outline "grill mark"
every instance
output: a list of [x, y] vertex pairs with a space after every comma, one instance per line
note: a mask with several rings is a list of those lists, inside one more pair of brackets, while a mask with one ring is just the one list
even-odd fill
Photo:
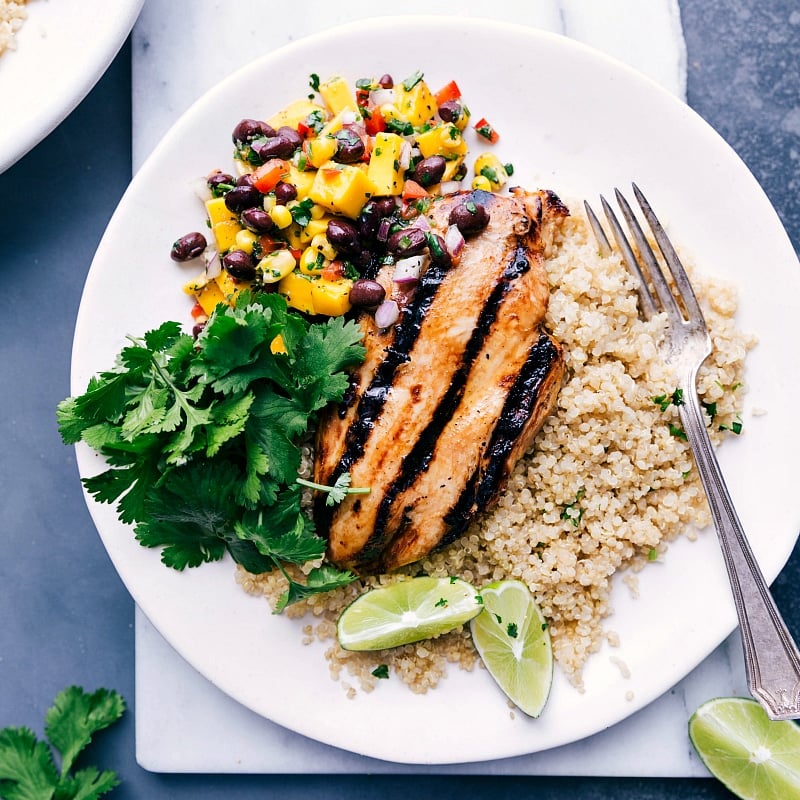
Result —
[[[433, 303], [439, 288], [447, 274], [449, 268], [439, 265], [431, 265], [422, 276], [412, 303], [405, 308], [391, 344], [386, 350], [385, 356], [359, 400], [355, 417], [346, 434], [344, 450], [338, 464], [331, 473], [329, 482], [333, 483], [363, 455], [366, 443], [383, 409], [397, 369], [409, 361], [411, 350], [419, 335], [424, 318]], [[328, 529], [334, 510], [318, 498], [315, 504], [315, 516], [323, 529]]]
[[[420, 473], [428, 469], [436, 444], [444, 429], [455, 413], [463, 396], [472, 366], [480, 353], [495, 321], [503, 301], [515, 281], [531, 268], [525, 247], [517, 245], [499, 280], [493, 289], [482, 309], [470, 338], [465, 348], [463, 359], [446, 392], [428, 424], [404, 460], [400, 472], [387, 488], [378, 510], [373, 531], [359, 554], [359, 560], [363, 559], [367, 562], [377, 558], [386, 545], [385, 532], [386, 523], [392, 506], [398, 495], [410, 487]], [[402, 526], [397, 531], [398, 536], [402, 531]]]
[[531, 415], [542, 387], [547, 378], [554, 363], [558, 361], [558, 349], [547, 334], [541, 333], [509, 393], [487, 449], [488, 460], [484, 471], [479, 466], [468, 481], [458, 501], [444, 517], [450, 529], [438, 545], [444, 546], [454, 541], [463, 534], [472, 518], [474, 508], [482, 508], [489, 504], [498, 491], [505, 476], [504, 472], [508, 457]]

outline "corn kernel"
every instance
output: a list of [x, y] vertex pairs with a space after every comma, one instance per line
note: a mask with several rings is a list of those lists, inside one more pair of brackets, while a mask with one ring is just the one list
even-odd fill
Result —
[[328, 265], [329, 261], [323, 256], [317, 248], [310, 246], [305, 248], [299, 260], [298, 265], [299, 270], [304, 274], [311, 275], [317, 274]]
[[289, 226], [293, 220], [290, 210], [284, 205], [276, 205], [268, 212], [273, 222], [279, 229], [283, 229]]
[[268, 283], [277, 283], [288, 275], [295, 269], [296, 262], [294, 257], [288, 249], [284, 249], [274, 251], [263, 257], [259, 262], [257, 266], [258, 271], [261, 273], [263, 282]]
[[319, 220], [323, 218], [327, 213], [327, 208], [316, 203], [311, 206], [310, 215], [313, 220]]
[[264, 196], [263, 205], [264, 210], [269, 214], [277, 204], [276, 198], [274, 194], [268, 194]]
[[335, 249], [328, 240], [325, 234], [316, 234], [311, 241], [310, 246], [315, 249], [328, 259], [332, 260], [336, 257], [337, 253]]
[[475, 176], [485, 177], [490, 182], [490, 190], [497, 191], [508, 181], [508, 174], [503, 164], [497, 156], [493, 153], [483, 153], [475, 160], [474, 167]]
[[235, 247], [249, 254], [253, 252], [254, 246], [259, 239], [257, 235], [251, 231], [246, 229], [242, 229], [235, 235]]
[[490, 180], [482, 175], [477, 175], [473, 180], [471, 184], [471, 188], [477, 190], [492, 191], [492, 184]]

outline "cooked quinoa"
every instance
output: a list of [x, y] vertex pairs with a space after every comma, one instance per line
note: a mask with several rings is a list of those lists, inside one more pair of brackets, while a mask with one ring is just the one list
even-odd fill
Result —
[[[576, 688], [582, 688], [582, 670], [586, 660], [606, 642], [618, 646], [618, 636], [603, 627], [611, 612], [612, 577], [620, 571], [632, 594], [637, 594], [637, 571], [666, 553], [668, 543], [683, 534], [692, 537], [710, 522], [710, 513], [688, 445], [681, 437], [676, 407], [670, 403], [664, 411], [654, 398], [672, 395], [676, 380], [659, 355], [657, 344], [665, 320], [639, 320], [634, 280], [616, 256], [601, 258], [584, 217], [575, 215], [564, 221], [547, 260], [552, 295], [545, 325], [563, 345], [568, 371], [554, 412], [545, 423], [529, 453], [518, 462], [498, 503], [479, 518], [459, 541], [396, 573], [362, 579], [341, 590], [314, 596], [285, 610], [288, 617], [308, 617], [301, 633], [306, 644], [316, 639], [331, 643], [326, 652], [331, 674], [351, 696], [359, 689], [370, 692], [380, 681], [371, 672], [384, 663], [415, 692], [427, 692], [446, 674], [448, 662], [471, 671], [479, 661], [466, 628], [421, 643], [374, 653], [346, 652], [336, 642], [336, 619], [347, 604], [366, 589], [421, 573], [437, 576], [457, 575], [479, 587], [497, 579], [521, 578], [530, 588], [549, 623], [556, 662]], [[744, 359], [755, 340], [735, 328], [736, 294], [730, 285], [698, 275], [687, 265], [712, 335], [713, 351], [697, 378], [700, 398], [714, 418], [708, 429], [716, 445], [742, 413]], [[264, 595], [273, 604], [286, 585], [278, 572], [256, 577], [239, 569], [237, 579], [247, 592]]]
[[27, 17], [27, 12], [25, 8], [27, 0], [0, 0], [0, 56], [7, 50], [16, 48], [16, 44], [15, 37], [16, 33], [20, 28]]

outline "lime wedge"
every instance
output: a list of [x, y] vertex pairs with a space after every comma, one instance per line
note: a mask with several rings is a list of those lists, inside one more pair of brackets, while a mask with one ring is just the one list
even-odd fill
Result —
[[346, 650], [378, 650], [416, 642], [453, 630], [476, 616], [482, 609], [476, 589], [466, 581], [456, 578], [417, 577], [366, 592], [350, 604], [340, 615], [337, 626], [339, 643]]
[[539, 716], [549, 696], [553, 674], [553, 655], [547, 623], [526, 585], [519, 581], [510, 580], [493, 583], [480, 590], [485, 610], [470, 623], [473, 641], [486, 667], [501, 689], [520, 710], [533, 717]]
[[761, 706], [755, 700], [731, 697], [710, 700], [699, 707], [689, 720], [689, 735], [696, 751], [710, 772], [735, 794], [744, 800], [797, 800], [800, 796], [800, 727], [791, 721], [771, 721]]

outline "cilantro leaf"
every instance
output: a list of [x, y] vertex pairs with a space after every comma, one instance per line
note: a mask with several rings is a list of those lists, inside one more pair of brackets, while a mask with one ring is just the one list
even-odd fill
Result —
[[[55, 412], [64, 443], [83, 442], [104, 456], [109, 469], [82, 482], [98, 502], [116, 503], [119, 519], [134, 524], [134, 534], [142, 546], [160, 548], [164, 565], [180, 570], [223, 558], [227, 553], [246, 569], [257, 573], [323, 558], [326, 543], [314, 533], [313, 522], [300, 507], [301, 488], [296, 484], [304, 442], [326, 404], [341, 400], [350, 383], [347, 370], [364, 360], [363, 333], [359, 325], [336, 317], [324, 323], [312, 322], [290, 309], [278, 293], [253, 294], [242, 291], [235, 306], [218, 305], [197, 339], [182, 333], [179, 323], [167, 322], [137, 338], [131, 338], [116, 360], [114, 368], [91, 379], [85, 394], [62, 401]], [[339, 572], [313, 572], [302, 589], [293, 588], [283, 605], [344, 580]], [[367, 490], [349, 488], [349, 475], [343, 475], [329, 491], [328, 502], [339, 502], [347, 493]], [[280, 336], [286, 352], [272, 353], [272, 344]], [[104, 780], [102, 774], [94, 774], [89, 782]]]
[[91, 742], [93, 734], [107, 727], [121, 717], [125, 707], [124, 702], [118, 693], [101, 688], [91, 694], [84, 692], [80, 687], [72, 686], [59, 693], [45, 717], [45, 732], [52, 745], [60, 752], [62, 760], [61, 773], [62, 778], [70, 771], [79, 753]]
[[[38, 740], [33, 732], [27, 728], [7, 727], [0, 731], [0, 795], [6, 800], [95, 800], [119, 784], [118, 776], [112, 771], [99, 772], [95, 767], [87, 767], [70, 774], [77, 757], [92, 740], [93, 735], [118, 720], [126, 708], [121, 695], [102, 688], [91, 694], [78, 687], [72, 685], [58, 695], [45, 717], [45, 732], [48, 742]], [[52, 747], [61, 754], [61, 770], [57, 770]]]
[[289, 605], [304, 599], [314, 594], [328, 591], [345, 586], [357, 579], [355, 575], [348, 571], [341, 571], [330, 565], [325, 564], [320, 567], [312, 569], [309, 573], [304, 584], [290, 580], [288, 589], [279, 597], [274, 613], [279, 613]]
[[58, 776], [50, 750], [46, 743], [39, 741], [30, 729], [21, 728], [6, 728], [0, 731], [0, 795], [7, 800], [50, 800], [58, 783]]

